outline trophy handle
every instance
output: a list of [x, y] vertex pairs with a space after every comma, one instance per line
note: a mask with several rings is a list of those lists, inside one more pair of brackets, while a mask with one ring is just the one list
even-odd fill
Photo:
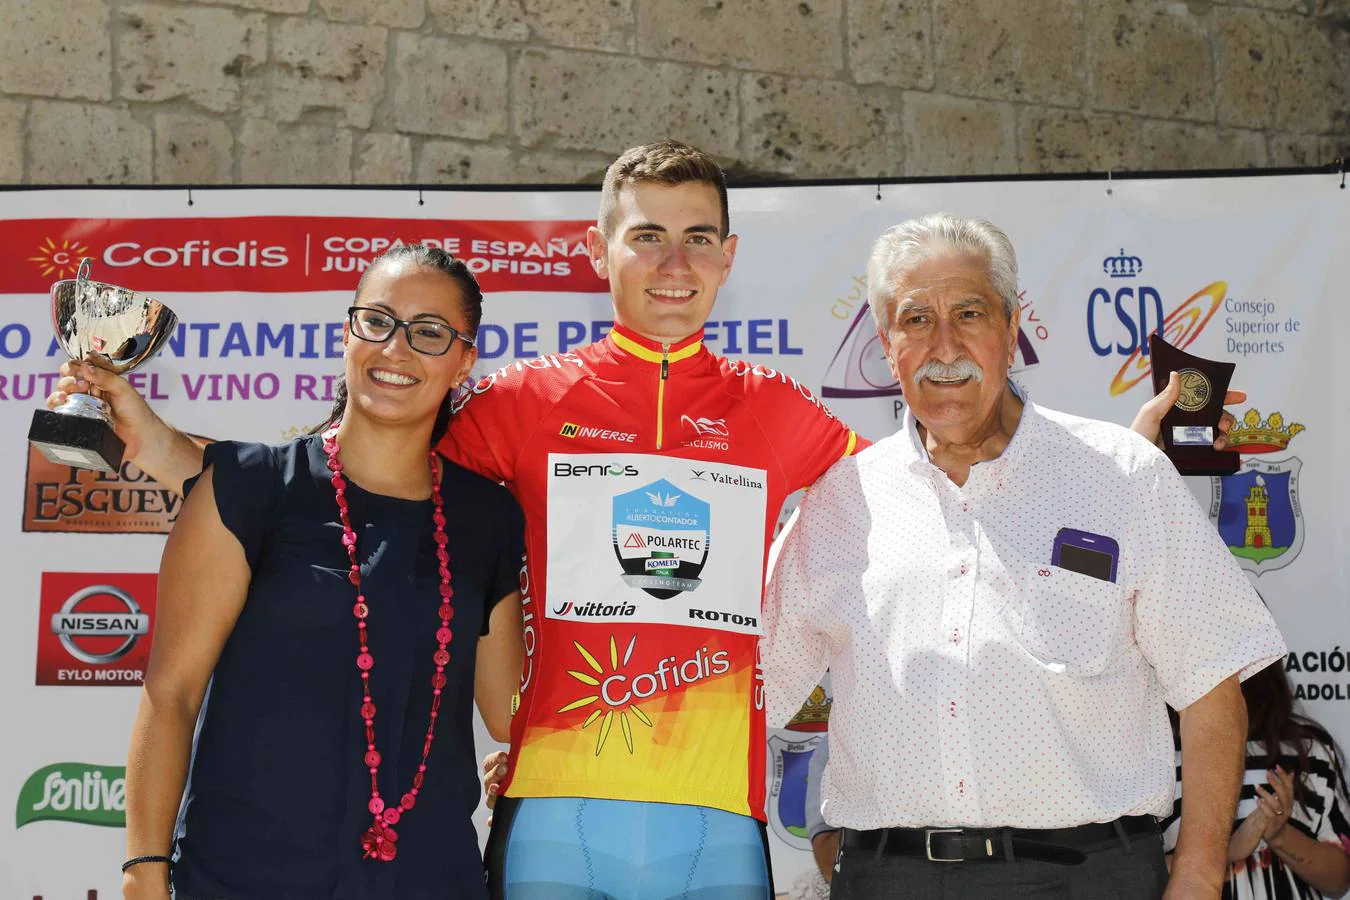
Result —
[[81, 287], [88, 281], [92, 262], [91, 258], [86, 257], [82, 259], [77, 272], [76, 280], [80, 283]]

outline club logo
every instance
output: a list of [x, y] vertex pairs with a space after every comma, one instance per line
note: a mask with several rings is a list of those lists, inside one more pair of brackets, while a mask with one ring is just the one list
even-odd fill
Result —
[[40, 268], [43, 277], [58, 280], [74, 278], [77, 274], [81, 259], [89, 255], [89, 248], [77, 241], [63, 240], [59, 246], [49, 237], [37, 250], [38, 255], [28, 258]]
[[1185, 368], [1178, 372], [1180, 384], [1180, 393], [1175, 405], [1184, 411], [1195, 412], [1204, 408], [1212, 396], [1212, 386], [1209, 379], [1205, 374], [1194, 368]]
[[686, 433], [684, 444], [692, 447], [725, 451], [730, 449], [730, 431], [724, 418], [714, 419], [703, 417], [693, 418], [686, 414], [681, 416], [681, 425]]
[[724, 419], [709, 419], [705, 417], [693, 418], [687, 415], [682, 415], [681, 419], [682, 425], [692, 430], [697, 436], [709, 436], [725, 438], [729, 437], [729, 430]]
[[125, 768], [118, 766], [100, 766], [74, 762], [66, 762], [46, 766], [29, 777], [20, 789], [16, 809], [16, 829], [40, 821], [59, 821], [107, 827], [125, 827]]
[[149, 639], [157, 577], [153, 574], [110, 573], [100, 574], [47, 572], [42, 577], [36, 681], [37, 685], [141, 685], [149, 653]]
[[[869, 306], [865, 301], [856, 314], [827, 369], [822, 383], [821, 394], [822, 398], [864, 398], [898, 396], [903, 392], [892, 373], [883, 345], [877, 333]], [[1048, 337], [1048, 330], [1037, 320], [1024, 292], [1018, 297], [1022, 305], [1023, 322], [1019, 327], [1016, 355], [1009, 369], [1010, 374], [1035, 366], [1040, 362], [1036, 347], [1027, 329], [1031, 328], [1041, 343]]]
[[1283, 415], [1278, 411], [1263, 419], [1258, 409], [1250, 408], [1236, 421], [1229, 434], [1229, 448], [1245, 454], [1265, 454], [1285, 451], [1294, 437], [1306, 430], [1304, 425], [1297, 423], [1286, 424]]
[[627, 751], [630, 755], [635, 752], [633, 720], [648, 728], [653, 728], [652, 720], [637, 704], [642, 701], [680, 689], [706, 679], [726, 674], [732, 668], [726, 650], [710, 651], [705, 645], [683, 661], [673, 655], [660, 658], [650, 670], [632, 674], [626, 671], [633, 658], [637, 637], [631, 635], [621, 655], [616, 637], [610, 634], [606, 665], [578, 641], [572, 642], [583, 665], [566, 673], [587, 688], [589, 693], [557, 709], [559, 715], [593, 707], [581, 725], [583, 729], [599, 722], [595, 754], [599, 756], [608, 741], [616, 719]]
[[814, 688], [806, 701], [785, 727], [788, 730], [804, 732], [825, 732], [828, 728], [828, 724], [832, 702], [824, 687], [819, 685]]
[[1305, 531], [1298, 491], [1302, 462], [1297, 456], [1278, 461], [1246, 459], [1236, 474], [1212, 478], [1210, 515], [1225, 543], [1244, 569], [1259, 575], [1288, 566], [1298, 556], [1304, 541]]
[[770, 824], [774, 831], [785, 843], [802, 850], [810, 850], [806, 824], [807, 775], [811, 759], [824, 737], [816, 735], [802, 739], [790, 739], [776, 734], [769, 737], [767, 743], [770, 756], [770, 769], [772, 776], [767, 806]]
[[710, 539], [710, 507], [707, 502], [681, 491], [665, 478], [613, 498], [613, 546], [623, 572], [622, 579], [628, 586], [640, 589], [658, 599], [669, 599], [683, 592], [696, 590], [701, 583], [699, 576], [707, 562]]

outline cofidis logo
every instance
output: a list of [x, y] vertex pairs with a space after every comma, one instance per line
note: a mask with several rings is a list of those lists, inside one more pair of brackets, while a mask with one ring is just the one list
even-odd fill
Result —
[[46, 573], [42, 575], [36, 679], [36, 685], [141, 685], [148, 658], [157, 579], [154, 573]]
[[1228, 283], [1221, 281], [1212, 282], [1166, 313], [1166, 300], [1157, 288], [1147, 283], [1143, 258], [1128, 253], [1122, 248], [1119, 255], [1103, 258], [1102, 268], [1106, 283], [1092, 289], [1087, 300], [1086, 321], [1087, 338], [1094, 352], [1101, 357], [1124, 356], [1125, 360], [1110, 385], [1110, 394], [1117, 397], [1151, 375], [1151, 361], [1147, 337], [1157, 330], [1173, 346], [1184, 349], [1196, 340], [1224, 301]]

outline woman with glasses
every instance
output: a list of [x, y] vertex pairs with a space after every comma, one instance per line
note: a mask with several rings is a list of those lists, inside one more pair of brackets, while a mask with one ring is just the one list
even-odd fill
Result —
[[314, 433], [280, 446], [226, 442], [211, 445], [163, 552], [154, 643], [128, 764], [126, 897], [273, 900], [486, 898], [472, 813], [479, 800], [470, 704], [474, 699], [492, 735], [505, 740], [522, 657], [519, 581], [523, 519], [504, 488], [447, 461], [432, 450], [449, 421], [448, 401], [477, 360], [473, 340], [481, 314], [481, 292], [466, 266], [439, 250], [415, 245], [388, 251], [363, 274], [344, 329], [345, 378], [329, 421]]

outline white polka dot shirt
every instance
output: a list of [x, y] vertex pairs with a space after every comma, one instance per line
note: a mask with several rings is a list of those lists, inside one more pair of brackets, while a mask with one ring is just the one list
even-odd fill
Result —
[[[1183, 709], [1237, 671], [1246, 677], [1287, 652], [1274, 621], [1169, 460], [1147, 441], [1123, 427], [1052, 411], [1027, 402], [1015, 434], [999, 458], [972, 466], [966, 485], [958, 486], [928, 460], [910, 415], [902, 430], [836, 465], [813, 487], [773, 548], [762, 651], [769, 727], [785, 724], [828, 667], [834, 687], [830, 757], [822, 789], [824, 817], [829, 824], [859, 829], [936, 826], [1057, 828], [1142, 814], [1167, 815], [1172, 809], [1175, 759], [1165, 703]], [[1112, 539], [1119, 545], [1115, 583], [1050, 564], [1056, 536], [1062, 527]]]

